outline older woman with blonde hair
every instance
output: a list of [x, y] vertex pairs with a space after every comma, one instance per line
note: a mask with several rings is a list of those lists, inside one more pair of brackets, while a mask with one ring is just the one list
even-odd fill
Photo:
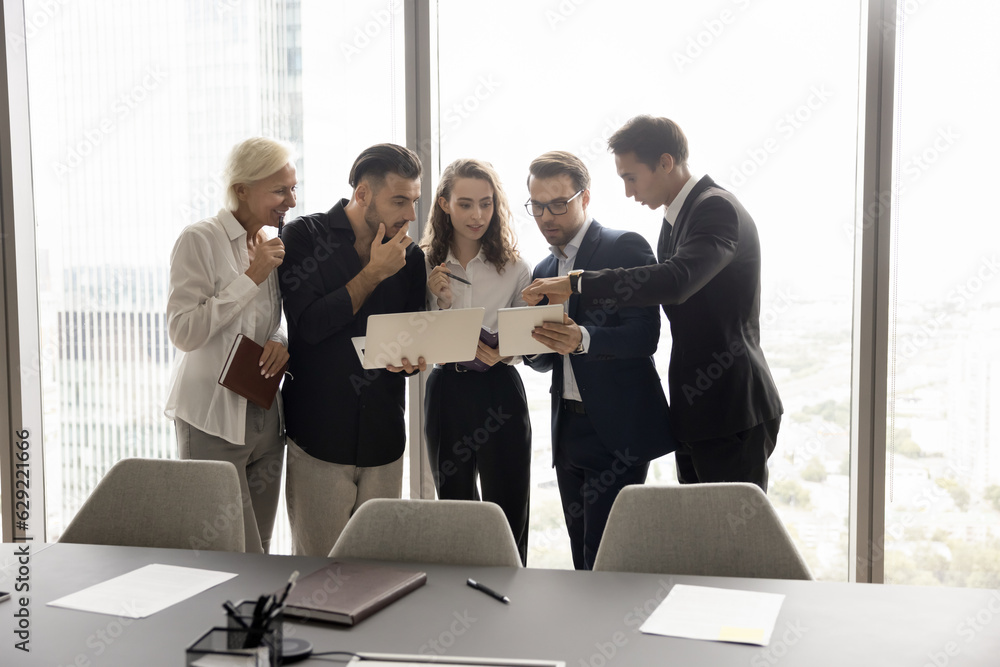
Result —
[[[167, 312], [169, 338], [179, 351], [174, 366], [165, 414], [174, 420], [180, 458], [229, 461], [235, 465], [240, 477], [247, 552], [268, 553], [276, 514], [282, 472], [284, 439], [280, 395], [266, 410], [218, 383], [219, 375], [239, 333], [264, 347], [259, 361], [260, 373], [268, 377], [281, 371], [289, 357], [285, 332], [281, 325], [281, 310], [276, 268], [283, 262], [284, 248], [280, 238], [267, 238], [264, 227], [279, 227], [286, 213], [296, 202], [296, 173], [292, 151], [284, 143], [261, 137], [246, 140], [231, 149], [225, 169], [225, 204], [218, 214], [186, 227], [181, 233], [172, 252]], [[224, 520], [227, 508], [220, 508]]]
[[500, 308], [526, 306], [520, 293], [531, 281], [531, 268], [518, 253], [512, 227], [512, 215], [498, 175], [488, 162], [464, 158], [447, 165], [440, 178], [423, 242], [428, 272], [427, 289], [430, 309], [485, 307], [484, 328], [488, 330], [479, 343], [475, 359], [465, 363], [437, 366], [429, 375], [425, 403], [425, 423], [430, 462], [440, 499], [479, 500], [478, 480], [483, 499], [498, 504], [506, 515], [522, 559], [526, 563], [528, 532], [531, 449], [531, 432], [524, 386], [512, 359], [499, 357], [495, 336]]

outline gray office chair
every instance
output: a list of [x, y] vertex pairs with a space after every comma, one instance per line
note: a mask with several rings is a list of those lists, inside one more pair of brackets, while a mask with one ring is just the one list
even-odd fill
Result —
[[595, 559], [594, 570], [742, 577], [812, 580], [812, 574], [765, 494], [756, 485], [745, 483], [709, 483], [677, 486], [629, 486], [622, 490], [612, 507], [604, 534]]
[[232, 463], [217, 461], [130, 458], [121, 460], [110, 468], [64, 531], [59, 541], [74, 543], [229, 551], [245, 551], [243, 510], [238, 474]]
[[505, 516], [495, 503], [474, 501], [400, 499], [370, 499], [361, 505], [350, 519], [329, 554], [330, 558], [349, 558], [468, 565], [521, 567], [521, 563], [517, 547]]

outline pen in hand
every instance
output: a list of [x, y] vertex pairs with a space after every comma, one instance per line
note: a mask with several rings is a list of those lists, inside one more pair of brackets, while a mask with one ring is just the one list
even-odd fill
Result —
[[444, 274], [445, 275], [452, 279], [470, 286], [473, 284], [471, 282], [463, 278], [457, 276], [449, 272], [445, 271]]
[[508, 597], [497, 592], [471, 578], [467, 579], [467, 585], [483, 592], [497, 600], [507, 604], [511, 603]]

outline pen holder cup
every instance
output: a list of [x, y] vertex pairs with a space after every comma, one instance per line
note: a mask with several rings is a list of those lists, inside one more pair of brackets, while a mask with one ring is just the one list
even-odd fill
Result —
[[[253, 612], [256, 604], [256, 600], [242, 600], [234, 605], [238, 615], [239, 621], [237, 619], [227, 615], [227, 624], [230, 629], [241, 629], [240, 621], [247, 626], [251, 626], [253, 621]], [[284, 608], [283, 605], [273, 616], [269, 625], [269, 638], [273, 639], [272, 644], [277, 647], [277, 660], [273, 663], [276, 665], [280, 664], [282, 656], [281, 649], [283, 640]]]
[[273, 631], [266, 632], [260, 644], [255, 648], [243, 648], [247, 630], [240, 628], [216, 628], [211, 629], [186, 649], [186, 667], [279, 667], [281, 660], [279, 656], [281, 644], [273, 641]]
[[227, 616], [228, 628], [213, 628], [191, 645], [186, 651], [188, 667], [200, 667], [204, 665], [230, 665], [244, 667], [278, 667], [282, 661], [283, 623], [283, 614], [280, 610], [272, 616], [266, 628], [261, 631], [253, 630], [253, 612], [256, 601], [243, 601], [235, 605], [237, 617]]

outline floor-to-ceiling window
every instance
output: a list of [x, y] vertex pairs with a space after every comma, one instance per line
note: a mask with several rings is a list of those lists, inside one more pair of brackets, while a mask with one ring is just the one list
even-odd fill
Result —
[[[591, 212], [603, 225], [642, 232], [655, 249], [661, 216], [627, 199], [605, 142], [629, 117], [644, 113], [674, 118], [688, 135], [692, 171], [709, 175], [739, 196], [756, 221], [763, 246], [762, 343], [786, 407], [768, 491], [817, 575], [825, 579], [847, 579], [848, 443], [850, 388], [853, 223], [859, 64], [860, 2], [817, 3], [735, 0], [709, 3], [655, 2], [507, 2], [487, 10], [475, 3], [442, 0], [438, 3], [439, 29], [440, 140], [443, 165], [458, 157], [481, 157], [497, 166], [514, 207], [520, 249], [533, 265], [548, 253], [548, 246], [520, 204], [528, 196], [525, 183], [529, 161], [547, 150], [569, 150], [583, 159], [593, 176]], [[550, 456], [548, 376], [522, 369], [532, 411], [534, 454], [529, 565], [572, 567]], [[649, 482], [676, 483], [672, 455], [653, 463]], [[670, 343], [666, 321], [656, 360], [665, 383]]]
[[885, 580], [891, 583], [1000, 587], [1000, 346], [1000, 228], [988, 194], [1000, 175], [996, 154], [1000, 133], [995, 116], [1000, 97], [1000, 46], [993, 37], [1000, 22], [1000, 6], [985, 1], [963, 0], [948, 3], [902, 2], [896, 26], [897, 76], [895, 111], [894, 188], [886, 194], [893, 201], [893, 301], [890, 314], [891, 331], [886, 478]]
[[[219, 211], [224, 193], [219, 176], [229, 148], [249, 136], [266, 135], [290, 142], [298, 152], [299, 199], [292, 215], [327, 209], [350, 192], [346, 179], [355, 156], [369, 143], [404, 140], [401, 3], [306, 0], [233, 0], [168, 2], [92, 0], [65, 4], [28, 0], [25, 7], [38, 253], [39, 310], [42, 356], [35, 372], [42, 373], [48, 538], [55, 540], [107, 468], [124, 456], [175, 457], [176, 447], [172, 425], [162, 414], [174, 351], [166, 335], [165, 309], [170, 251], [181, 228]], [[273, 550], [286, 551], [285, 533], [279, 528]]]

